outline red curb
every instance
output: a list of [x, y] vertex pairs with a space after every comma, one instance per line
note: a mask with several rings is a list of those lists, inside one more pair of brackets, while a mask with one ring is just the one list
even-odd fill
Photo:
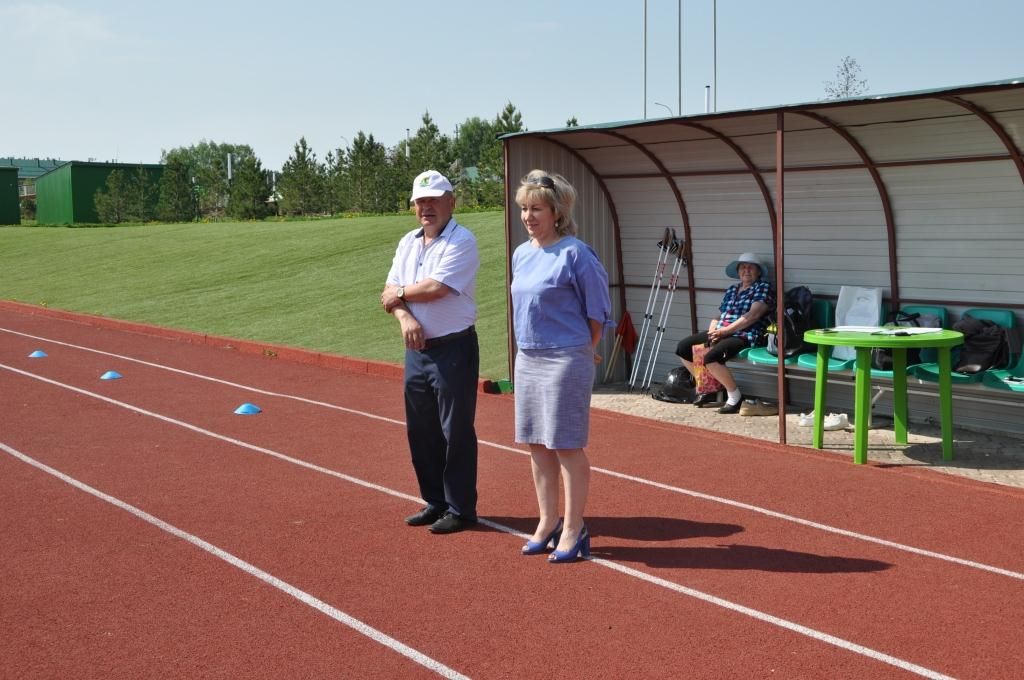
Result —
[[[116, 319], [92, 314], [75, 312], [9, 300], [0, 300], [0, 308], [26, 314], [59, 319], [104, 328], [109, 328], [193, 344], [202, 344], [222, 349], [237, 351], [244, 354], [257, 355], [270, 359], [279, 359], [296, 363], [322, 366], [329, 369], [381, 377], [400, 379], [404, 377], [404, 369], [402, 365], [335, 354], [295, 347], [207, 334], [200, 332]], [[484, 380], [479, 380], [478, 391], [483, 392]]]

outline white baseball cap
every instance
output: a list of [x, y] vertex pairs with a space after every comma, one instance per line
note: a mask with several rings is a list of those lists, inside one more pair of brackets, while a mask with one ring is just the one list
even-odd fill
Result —
[[427, 170], [416, 177], [413, 184], [413, 189], [410, 201], [414, 201], [419, 198], [428, 197], [438, 197], [443, 195], [447, 192], [452, 192], [453, 188], [451, 182], [444, 176], [435, 170]]

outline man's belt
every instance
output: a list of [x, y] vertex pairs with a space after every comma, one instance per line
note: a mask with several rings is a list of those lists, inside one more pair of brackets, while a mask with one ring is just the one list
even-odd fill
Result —
[[431, 349], [465, 336], [475, 333], [475, 326], [471, 325], [471, 326], [463, 330], [437, 337], [428, 339], [425, 342], [425, 349]]

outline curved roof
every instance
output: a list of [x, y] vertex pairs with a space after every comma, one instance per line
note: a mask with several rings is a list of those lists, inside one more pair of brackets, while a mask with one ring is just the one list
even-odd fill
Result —
[[[1024, 157], [1024, 82], [1023, 78], [962, 86], [706, 114], [505, 134], [509, 206], [514, 194], [514, 179], [537, 167], [567, 175], [580, 193], [577, 221], [608, 267], [619, 307], [642, 319], [652, 280], [656, 244], [667, 227], [676, 230], [688, 265], [680, 275], [669, 327], [677, 338], [702, 326], [716, 311], [727, 280], [723, 267], [740, 252], [754, 251], [774, 264], [779, 286], [807, 285], [818, 297], [835, 297], [842, 285], [880, 287], [889, 303], [940, 304], [955, 312], [980, 305], [1024, 310]], [[506, 212], [510, 248], [526, 239]], [[666, 344], [662, 359], [669, 368], [675, 360]]]

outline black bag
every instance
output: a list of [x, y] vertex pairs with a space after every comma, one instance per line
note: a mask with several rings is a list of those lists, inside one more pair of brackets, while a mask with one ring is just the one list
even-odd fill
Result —
[[[804, 332], [810, 329], [812, 324], [812, 316], [813, 296], [809, 288], [805, 286], [798, 286], [786, 291], [784, 298], [783, 326], [785, 346], [781, 354], [788, 358], [807, 351], [803, 338]], [[767, 352], [775, 357], [779, 355], [777, 326], [773, 323], [768, 329], [767, 336]]]
[[677, 367], [670, 370], [663, 384], [652, 389], [651, 396], [656, 400], [674, 403], [689, 403], [693, 401], [695, 394], [695, 380], [688, 370], [682, 367]]
[[1009, 366], [1011, 353], [1008, 334], [1004, 328], [990, 320], [978, 319], [966, 315], [954, 325], [953, 329], [964, 333], [964, 343], [961, 347], [958, 359], [953, 371], [966, 374], [976, 374], [992, 368], [1005, 368]]
[[[941, 328], [941, 319], [937, 316], [932, 314], [910, 313], [899, 311], [890, 313], [887, 325], [891, 325], [907, 327], [922, 327]], [[891, 371], [893, 366], [893, 356], [891, 348], [874, 348], [871, 354], [871, 368], [878, 370]], [[906, 365], [911, 366], [921, 362], [919, 348], [907, 348], [906, 353]]]

